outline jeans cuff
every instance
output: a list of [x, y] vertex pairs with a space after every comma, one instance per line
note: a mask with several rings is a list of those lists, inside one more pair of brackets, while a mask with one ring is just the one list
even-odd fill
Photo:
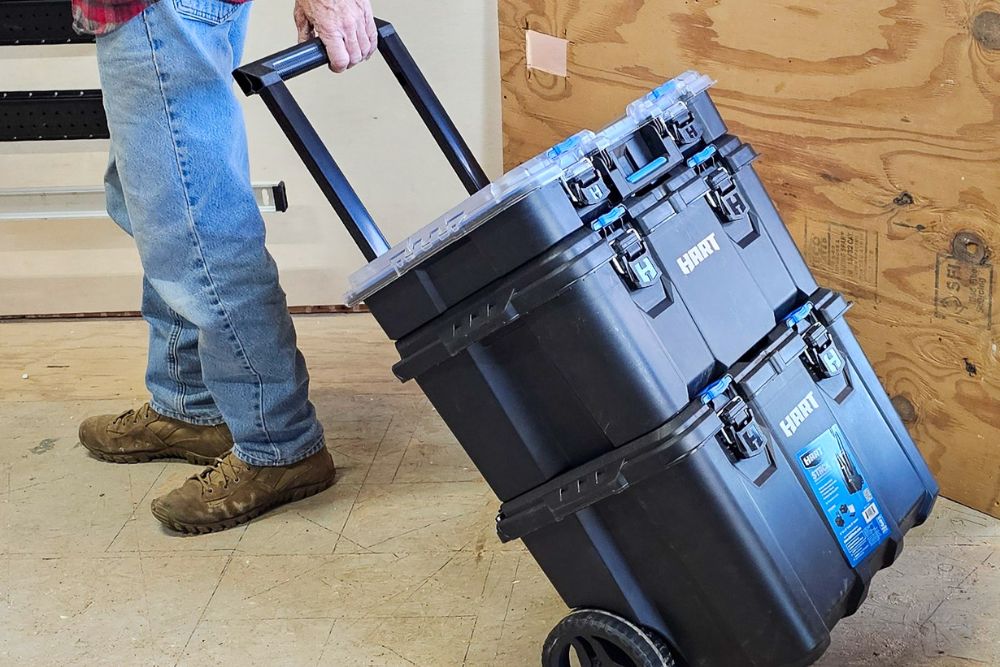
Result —
[[166, 408], [154, 399], [150, 401], [151, 408], [157, 413], [168, 418], [194, 425], [203, 426], [216, 426], [226, 423], [221, 415], [203, 416], [194, 416], [180, 413]]
[[320, 439], [305, 449], [292, 456], [277, 459], [267, 458], [262, 458], [249, 454], [237, 442], [233, 448], [233, 452], [242, 462], [258, 467], [282, 467], [292, 465], [312, 456], [325, 448], [325, 438], [320, 436]]

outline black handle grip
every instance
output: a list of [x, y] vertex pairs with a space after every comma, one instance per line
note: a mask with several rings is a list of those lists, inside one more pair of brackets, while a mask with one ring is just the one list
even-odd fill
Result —
[[[320, 39], [313, 39], [239, 68], [232, 74], [246, 95], [259, 94], [272, 113], [368, 261], [387, 251], [390, 247], [362, 202], [285, 85], [284, 81], [329, 63], [326, 51]], [[472, 194], [487, 186], [489, 180], [391, 24], [376, 18], [379, 36], [378, 48], [382, 55], [468, 192]]]
[[288, 48], [257, 61], [243, 66], [233, 72], [233, 76], [246, 95], [258, 94], [268, 85], [289, 79], [329, 63], [325, 48], [319, 37], [307, 41]]

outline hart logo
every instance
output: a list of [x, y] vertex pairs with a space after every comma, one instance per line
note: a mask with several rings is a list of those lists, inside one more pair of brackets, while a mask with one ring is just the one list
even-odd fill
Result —
[[807, 452], [801, 456], [801, 461], [806, 468], [812, 468], [816, 466], [822, 461], [823, 455], [822, 447], [817, 447]]
[[813, 392], [809, 392], [803, 400], [789, 413], [785, 419], [780, 422], [781, 428], [787, 437], [792, 437], [801, 425], [819, 406]]
[[676, 260], [684, 275], [690, 274], [702, 263], [721, 248], [714, 232], [688, 251]]

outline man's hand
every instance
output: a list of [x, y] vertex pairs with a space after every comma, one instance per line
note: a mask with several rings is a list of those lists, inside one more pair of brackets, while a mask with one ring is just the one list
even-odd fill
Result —
[[369, 58], [376, 51], [378, 35], [373, 16], [370, 0], [295, 0], [294, 15], [300, 43], [317, 35], [322, 41], [329, 57], [330, 67], [334, 72], [342, 72]]

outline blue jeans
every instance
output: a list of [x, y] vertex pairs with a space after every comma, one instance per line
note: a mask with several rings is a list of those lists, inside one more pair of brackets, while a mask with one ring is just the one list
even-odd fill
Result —
[[251, 189], [244, 121], [232, 84], [231, 72], [240, 62], [250, 7], [213, 0], [162, 0], [117, 30], [97, 39], [97, 55], [111, 137], [110, 161], [106, 181], [109, 215], [135, 239], [144, 271], [142, 311], [150, 330], [147, 384], [157, 413], [194, 424], [227, 424], [234, 435], [236, 455], [245, 462], [261, 466], [287, 465], [308, 457], [324, 447], [323, 432], [308, 397], [308, 375], [272, 257], [265, 248], [265, 226]]

